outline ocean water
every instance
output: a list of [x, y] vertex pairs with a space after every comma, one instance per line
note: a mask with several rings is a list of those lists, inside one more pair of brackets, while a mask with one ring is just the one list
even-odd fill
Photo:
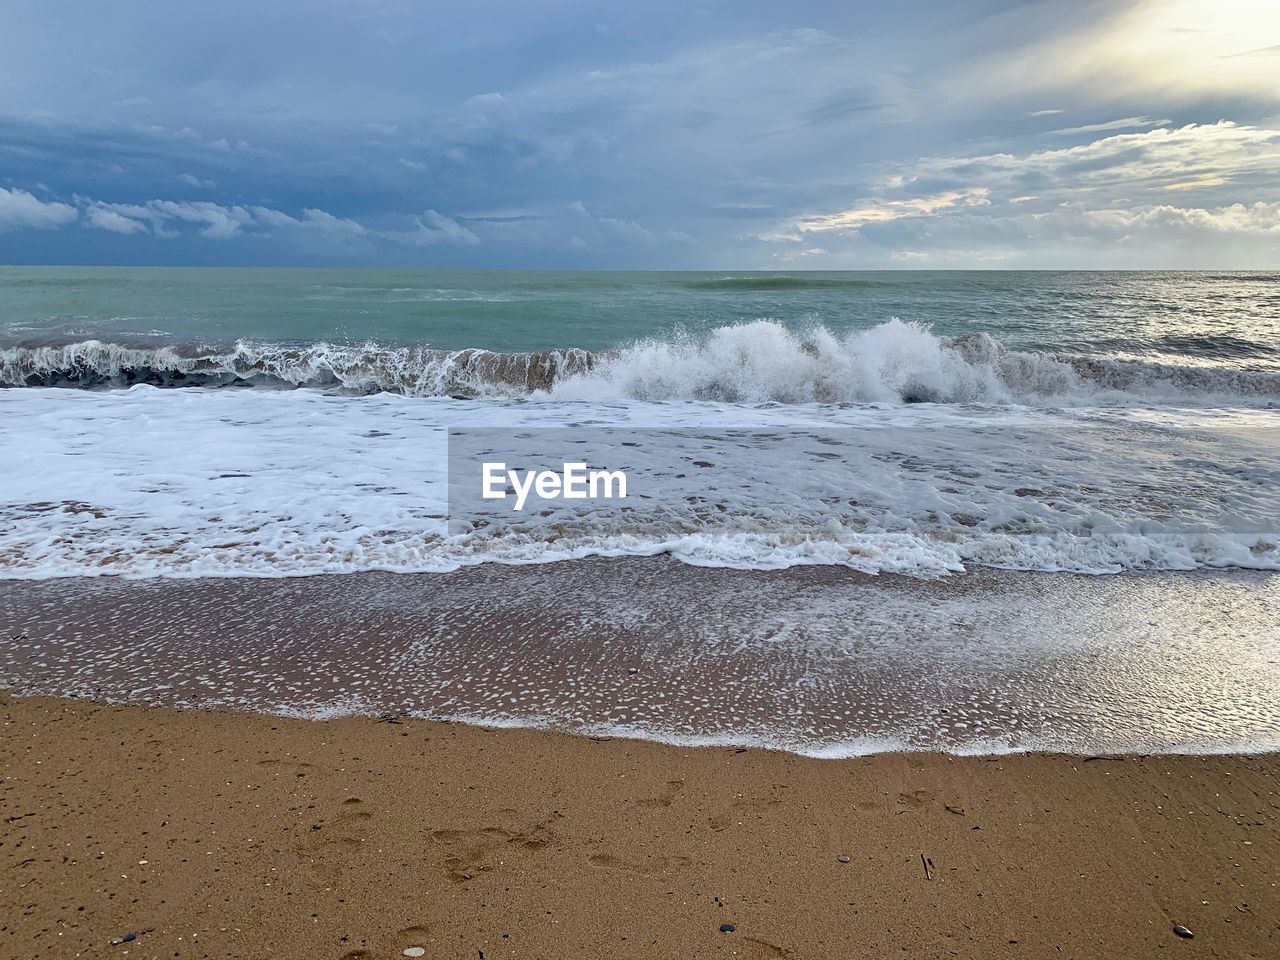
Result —
[[[366, 570], [439, 571], [487, 561], [536, 562], [587, 556], [667, 553], [693, 564], [768, 568], [820, 563], [927, 576], [959, 573], [974, 565], [1101, 574], [1129, 570], [1280, 566], [1280, 275], [1249, 273], [1027, 273], [609, 274], [525, 272], [4, 268], [0, 279], [0, 429], [10, 463], [0, 483], [0, 576], [281, 576]], [[627, 503], [449, 529], [449, 432], [510, 430], [530, 457], [557, 431], [607, 431], [617, 446], [597, 452], [652, 492]], [[646, 445], [625, 440], [634, 431], [659, 431]]]
[[310, 718], [397, 715], [649, 739], [685, 745], [766, 746], [823, 758], [907, 749], [986, 754], [1033, 750], [1079, 753], [1230, 753], [1280, 750], [1280, 574], [1232, 569], [1097, 576], [975, 569], [960, 577], [866, 576], [828, 565], [761, 571], [690, 565], [665, 557], [627, 556], [517, 566], [489, 563], [443, 573], [216, 579], [73, 577], [36, 582], [0, 580], [0, 680], [15, 693], [73, 696], [113, 702], [246, 710]]
[[[1280, 744], [1275, 606], [1280, 584], [1280, 273], [1008, 273], [618, 274], [403, 271], [0, 268], [0, 619], [12, 640], [0, 653], [0, 682], [15, 691], [303, 713], [396, 712], [700, 742], [765, 744], [824, 756], [889, 749], [1270, 750]], [[477, 499], [476, 463], [491, 456], [528, 469], [576, 458], [629, 475], [627, 500], [547, 503], [520, 513]]]
[[822, 325], [839, 337], [897, 318], [918, 322], [944, 338], [985, 332], [1009, 349], [1200, 365], [1280, 370], [1280, 273], [934, 271], [739, 273], [157, 268], [0, 267], [0, 347], [96, 340], [116, 344], [231, 345], [241, 340], [263, 346], [328, 344], [520, 352], [564, 349], [605, 350], [642, 340], [673, 341], [681, 332], [700, 337], [714, 330], [767, 318], [795, 331]]

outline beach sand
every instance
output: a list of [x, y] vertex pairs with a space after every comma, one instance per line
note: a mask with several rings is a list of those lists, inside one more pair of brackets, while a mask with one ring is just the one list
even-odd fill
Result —
[[[966, 757], [924, 752], [825, 761], [758, 749], [692, 748], [415, 720], [296, 720], [231, 712], [116, 706], [6, 694], [2, 697], [0, 955], [7, 957], [395, 958], [415, 945], [429, 958], [500, 958], [1275, 957], [1280, 929], [1280, 756], [1094, 758], [1059, 755]], [[1178, 938], [1175, 923], [1191, 928], [1195, 939]], [[132, 932], [138, 939], [113, 947], [110, 940]]]

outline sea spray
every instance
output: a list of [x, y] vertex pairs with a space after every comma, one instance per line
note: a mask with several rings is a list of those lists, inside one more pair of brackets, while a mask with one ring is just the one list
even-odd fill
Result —
[[599, 401], [633, 400], [652, 401], [697, 400], [752, 404], [928, 402], [1049, 405], [1136, 404], [1166, 402], [1191, 405], [1280, 404], [1280, 373], [1011, 350], [985, 332], [947, 339], [916, 322], [895, 320], [841, 336], [821, 325], [795, 330], [769, 319], [718, 327], [704, 334], [646, 340], [600, 354], [574, 348], [532, 352], [503, 352], [321, 343], [288, 345], [241, 341], [228, 348], [189, 345], [139, 346], [95, 340], [0, 348], [0, 385], [117, 388], [143, 384], [158, 386], [316, 388], [352, 394], [394, 393], [421, 397], [517, 398]]
[[0, 385], [101, 388], [126, 387], [142, 384], [161, 387], [270, 386], [280, 388], [314, 387], [360, 394], [388, 392], [414, 396], [518, 396], [549, 387], [560, 377], [590, 369], [593, 356], [580, 350], [503, 353], [474, 349], [447, 351], [416, 347], [383, 347], [373, 343], [355, 346], [318, 343], [300, 346], [239, 342], [227, 349], [192, 346], [139, 347], [93, 340], [58, 345], [22, 346], [0, 350]]

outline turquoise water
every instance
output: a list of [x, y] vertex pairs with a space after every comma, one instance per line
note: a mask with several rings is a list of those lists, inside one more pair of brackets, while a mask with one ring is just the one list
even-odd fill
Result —
[[123, 343], [228, 344], [243, 339], [292, 345], [317, 342], [428, 346], [448, 350], [476, 348], [507, 352], [575, 348], [598, 352], [640, 339], [669, 339], [679, 333], [697, 336], [717, 328], [768, 318], [794, 330], [821, 325], [839, 336], [896, 318], [920, 322], [939, 335], [951, 337], [985, 331], [1008, 348], [1280, 370], [1280, 274], [1172, 272], [950, 272], [664, 273], [411, 270], [2, 267], [0, 271], [0, 345], [62, 343], [89, 338]]
[[[755, 743], [829, 755], [889, 748], [1122, 750], [1276, 749], [1275, 603], [1280, 562], [1280, 274], [924, 272], [759, 274], [187, 269], [0, 268], [0, 598], [34, 596], [68, 611], [63, 651], [15, 608], [13, 656], [0, 655], [0, 679], [29, 692], [105, 695], [160, 703], [214, 677], [225, 706], [326, 713], [420, 710], [438, 716], [555, 725], [588, 732]], [[629, 475], [628, 499], [546, 504], [520, 512], [479, 495], [482, 463], [556, 467], [572, 457]], [[155, 629], [150, 641], [74, 612], [124, 609], [128, 578], [196, 582], [136, 593]], [[686, 676], [695, 663], [710, 663], [714, 688], [682, 713], [670, 686], [637, 688], [643, 677]], [[549, 673], [520, 659], [533, 624], [535, 647], [559, 651]], [[377, 650], [353, 641], [371, 632], [335, 610], [379, 618]], [[821, 566], [885, 575], [880, 580], [780, 571]], [[439, 575], [429, 580], [311, 576], [378, 571]], [[333, 685], [306, 685], [316, 663], [338, 664]], [[576, 637], [587, 639], [586, 669], [564, 671]], [[603, 636], [623, 659], [594, 672]], [[245, 579], [298, 578], [287, 587], [244, 587]], [[556, 575], [529, 567], [593, 557]], [[1138, 573], [1101, 587], [1081, 575]], [[271, 667], [279, 636], [291, 668]], [[156, 667], [121, 673], [122, 657]], [[177, 641], [197, 637], [201, 663]], [[395, 614], [399, 594], [418, 619]]]

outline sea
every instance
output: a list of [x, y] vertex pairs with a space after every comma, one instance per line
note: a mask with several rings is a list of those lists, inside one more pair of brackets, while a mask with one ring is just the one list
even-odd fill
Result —
[[[889, 749], [1120, 751], [1277, 749], [1280, 735], [1280, 274], [1260, 272], [654, 272], [0, 267], [0, 609], [10, 641], [0, 657], [0, 680], [13, 690], [326, 715], [389, 712], [697, 742], [763, 744], [826, 756]], [[500, 515], [475, 511], [457, 466], [488, 455], [527, 465], [572, 454], [578, 443], [593, 463], [630, 474], [629, 499]], [[227, 643], [266, 673], [231, 669]]]

